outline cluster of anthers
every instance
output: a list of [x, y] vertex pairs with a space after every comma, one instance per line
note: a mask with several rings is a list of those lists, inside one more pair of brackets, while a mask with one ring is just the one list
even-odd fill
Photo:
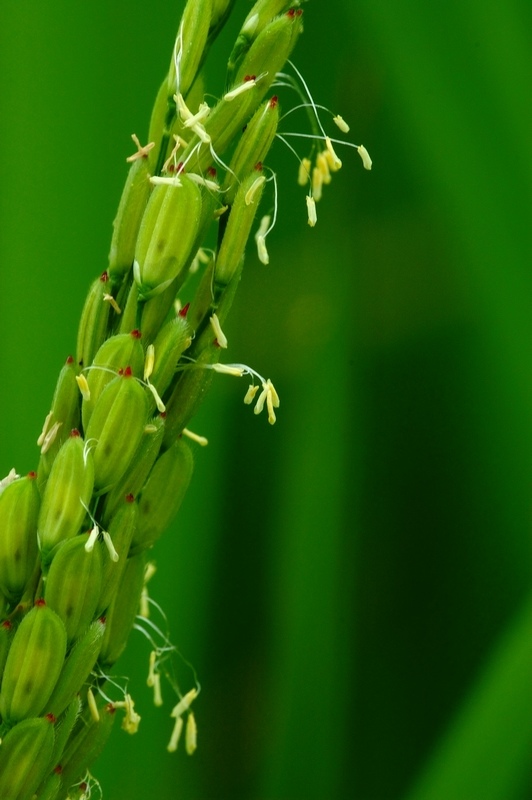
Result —
[[[299, 161], [298, 184], [310, 187], [306, 197], [308, 224], [313, 228], [317, 221], [316, 203], [321, 199], [324, 186], [331, 183], [332, 175], [343, 167], [333, 145], [342, 145], [356, 149], [366, 170], [372, 170], [372, 161], [366, 148], [343, 139], [331, 138], [326, 132], [319, 115], [319, 109], [331, 115], [333, 121], [342, 133], [347, 134], [351, 129], [341, 115], [336, 115], [324, 106], [316, 104], [302, 75], [293, 63], [288, 61], [296, 76], [278, 72], [275, 87], [287, 87], [296, 91], [303, 101], [289, 110], [280, 120], [286, 119], [292, 113], [301, 109], [309, 112], [313, 133], [284, 131], [276, 133], [276, 137], [286, 145]], [[189, 178], [218, 196], [223, 191], [216, 179], [216, 169], [210, 167], [205, 175], [187, 171], [187, 164], [203, 144], [208, 144], [214, 162], [238, 181], [237, 177], [216, 152], [204, 124], [212, 110], [206, 101], [200, 103], [197, 112], [193, 113], [187, 105], [182, 94], [178, 92], [173, 96], [183, 129], [198, 137], [198, 143], [183, 161], [178, 160], [179, 152], [187, 149], [189, 142], [179, 134], [173, 134], [175, 144], [162, 169], [164, 175], [149, 177], [152, 184], [180, 184], [180, 176], [186, 172]], [[255, 402], [254, 412], [259, 415], [266, 404], [269, 424], [276, 422], [275, 408], [279, 408], [279, 397], [270, 379], [266, 379], [253, 369], [243, 364], [217, 364], [205, 365], [220, 373], [241, 377], [248, 374], [253, 379], [244, 398], [245, 404], [252, 404], [260, 388], [263, 388]], [[276, 224], [278, 207], [277, 176], [272, 170], [270, 180], [274, 186], [273, 213], [263, 215], [254, 237], [259, 261], [266, 265], [270, 263], [266, 240]], [[254, 87], [263, 76], [247, 76], [241, 85], [224, 95], [223, 100], [231, 100]], [[300, 157], [295, 148], [287, 140], [292, 137], [312, 140], [312, 156]], [[216, 314], [212, 314], [210, 321], [218, 346], [225, 349], [229, 345]], [[214, 252], [200, 247], [190, 267], [191, 274], [215, 256]], [[146, 157], [152, 148], [153, 142], [142, 147], [137, 137], [133, 137], [138, 149], [127, 161]], [[148, 387], [153, 393], [160, 411], [164, 411], [162, 403], [145, 375]], [[206, 439], [185, 432], [201, 444], [207, 444]], [[217, 215], [221, 216], [228, 209], [225, 205], [218, 208]], [[261, 175], [256, 182], [257, 186], [267, 180]], [[181, 365], [179, 369], [192, 368], [194, 363]], [[277, 104], [279, 99], [275, 96], [271, 102]], [[181, 308], [177, 300], [176, 309]], [[255, 377], [260, 383], [254, 383]]]

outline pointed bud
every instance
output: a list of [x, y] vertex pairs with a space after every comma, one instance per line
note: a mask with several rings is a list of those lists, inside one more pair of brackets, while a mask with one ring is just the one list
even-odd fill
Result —
[[99, 659], [99, 663], [106, 669], [114, 664], [120, 656], [125, 648], [129, 635], [139, 609], [141, 593], [144, 585], [145, 563], [144, 553], [140, 553], [127, 559], [127, 563], [121, 578], [118, 589], [111, 604], [107, 616], [106, 629]]
[[11, 602], [15, 603], [20, 600], [35, 568], [38, 558], [37, 525], [40, 502], [40, 497], [34, 474], [15, 481], [8, 486], [0, 497], [0, 589]]
[[[256, 212], [261, 199], [264, 183], [256, 184], [257, 178], [262, 176], [257, 174], [257, 170], [253, 170], [242, 183], [238, 189], [229, 217], [216, 262], [215, 269], [215, 285], [217, 289], [222, 289], [228, 285], [240, 266]], [[250, 197], [249, 193], [254, 190], [254, 194]]]
[[116, 713], [110, 704], [99, 701], [99, 718], [97, 722], [85, 713], [74, 728], [73, 733], [69, 739], [62, 756], [61, 761], [62, 773], [61, 771], [62, 787], [69, 787], [83, 780], [87, 774], [87, 770], [103, 751], [111, 732]]
[[212, 15], [212, 0], [188, 0], [185, 8], [175, 44], [173, 56], [168, 76], [167, 92], [170, 97], [177, 91], [185, 97], [193, 83], [204, 56]]
[[112, 518], [108, 527], [108, 534], [118, 555], [118, 560], [113, 560], [106, 551], [103, 558], [102, 590], [98, 603], [98, 613], [105, 613], [112, 602], [126, 565], [132, 539], [137, 525], [138, 515], [138, 506], [136, 502], [129, 502], [124, 498], [121, 506]]
[[78, 366], [90, 366], [96, 352], [106, 337], [110, 308], [109, 303], [104, 301], [104, 296], [109, 290], [109, 275], [105, 271], [99, 278], [94, 281], [90, 289], [83, 309], [78, 332], [76, 357]]
[[38, 537], [43, 563], [47, 565], [53, 556], [54, 549], [66, 539], [72, 538], [80, 531], [93, 490], [94, 482], [94, 471], [92, 455], [87, 445], [80, 436], [78, 430], [73, 430], [69, 438], [62, 446], [54, 462], [43, 496], [38, 521]]
[[58, 717], [62, 714], [65, 709], [72, 703], [92, 671], [98, 658], [103, 641], [105, 629], [105, 622], [101, 619], [96, 619], [87, 629], [83, 635], [75, 643], [71, 649], [65, 661], [54, 691], [45, 706], [46, 711]]
[[37, 470], [39, 490], [42, 492], [56, 456], [61, 446], [68, 438], [72, 429], [79, 428], [81, 400], [76, 380], [77, 368], [73, 358], [69, 357], [61, 370], [55, 390], [50, 414], [43, 434], [39, 441], [41, 448], [41, 456]]
[[126, 472], [106, 496], [103, 515], [103, 521], [106, 526], [110, 526], [112, 520], [125, 503], [132, 504], [140, 492], [157, 457], [163, 440], [165, 428], [165, 419], [158, 415], [149, 423], [155, 427], [155, 431], [144, 431], [136, 451]]
[[83, 399], [82, 410], [83, 428], [87, 429], [95, 405], [104, 389], [113, 379], [118, 371], [129, 365], [134, 376], [139, 378], [142, 374], [144, 355], [141, 340], [141, 332], [135, 329], [129, 333], [112, 336], [103, 343], [95, 355], [92, 367], [87, 373], [87, 381], [91, 397]]
[[261, 105], [248, 124], [238, 143], [230, 163], [224, 184], [224, 197], [226, 202], [231, 204], [236, 194], [239, 184], [253, 169], [256, 163], [264, 161], [275, 136], [279, 119], [279, 105], [276, 98], [272, 98]]
[[183, 352], [190, 345], [190, 327], [185, 318], [179, 316], [166, 324], [160, 331], [154, 343], [154, 365], [150, 380], [160, 395], [163, 396], [174, 377], [177, 364]]
[[43, 710], [54, 689], [63, 665], [66, 651], [66, 631], [60, 617], [42, 601], [38, 601], [34, 608], [24, 617], [13, 638], [3, 674], [0, 698], [0, 712], [4, 720], [11, 724], [30, 717], [39, 715]]
[[161, 185], [154, 188], [141, 223], [135, 254], [134, 273], [135, 281], [142, 297], [147, 299], [163, 291], [177, 276], [186, 265], [193, 248], [200, 222], [202, 200], [200, 187], [186, 175], [182, 175], [179, 180], [179, 184]]
[[109, 275], [112, 284], [118, 285], [130, 270], [133, 263], [136, 241], [142, 217], [152, 188], [149, 182], [147, 154], [135, 159], [130, 168], [113, 225], [113, 233], [109, 258]]
[[86, 432], [87, 440], [96, 442], [93, 450], [95, 491], [101, 494], [107, 491], [120, 479], [127, 469], [143, 435], [147, 419], [148, 409], [147, 399], [144, 388], [132, 377], [131, 370], [127, 367], [123, 374], [113, 379], [105, 388], [98, 399], [91, 416]]
[[14, 726], [3, 738], [0, 748], [0, 796], [6, 800], [30, 800], [50, 769], [53, 751], [54, 739], [54, 728], [50, 721], [44, 718], [25, 720]]
[[45, 584], [45, 599], [49, 607], [59, 615], [65, 626], [68, 644], [83, 635], [95, 617], [101, 592], [102, 576], [102, 557], [101, 548], [98, 544], [88, 553], [85, 547], [85, 535], [80, 535], [66, 542], [60, 547], [51, 564]]
[[182, 440], [178, 440], [156, 461], [147, 482], [140, 495], [138, 528], [134, 535], [131, 549], [132, 553], [138, 552], [152, 546], [172, 521], [178, 510], [189, 484], [193, 469], [193, 461], [192, 452], [187, 444]]

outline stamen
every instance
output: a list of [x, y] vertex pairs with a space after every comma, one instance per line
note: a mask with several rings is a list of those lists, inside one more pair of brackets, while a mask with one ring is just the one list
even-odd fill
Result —
[[312, 174], [312, 195], [313, 199], [317, 202], [321, 199], [322, 195], [323, 179], [323, 175], [321, 171], [318, 167], [314, 167]]
[[146, 353], [144, 369], [144, 380], [147, 381], [152, 374], [154, 366], [155, 350], [154, 345], [150, 344], [147, 348]]
[[372, 161], [366, 148], [362, 145], [357, 147], [357, 149], [359, 154], [362, 160], [364, 168], [371, 171], [372, 165]]
[[218, 318], [215, 312], [210, 318], [210, 323], [214, 333], [219, 346], [224, 349], [228, 348], [228, 342], [226, 337], [222, 329]]
[[316, 210], [315, 201], [313, 197], [307, 194], [306, 199], [308, 215], [308, 222], [309, 226], [314, 227], [317, 221], [317, 214]]
[[204, 102], [200, 104], [198, 112], [196, 114], [189, 117], [182, 123], [185, 128], [193, 128], [196, 124], [201, 123], [207, 118], [210, 112], [211, 108], [207, 103]]
[[208, 439], [205, 437], [195, 433], [187, 428], [183, 428], [182, 434], [184, 435], [201, 446], [208, 446]]
[[147, 686], [154, 689], [154, 705], [158, 706], [162, 706], [163, 704], [161, 689], [160, 675], [158, 671], [156, 671], [156, 666], [157, 652], [153, 649], [150, 654], [149, 667], [149, 672], [147, 682]]
[[187, 720], [186, 730], [185, 737], [185, 741], [186, 751], [188, 755], [192, 755], [195, 751], [197, 747], [197, 728], [193, 712], [189, 712]]
[[144, 146], [141, 145], [139, 140], [136, 134], [132, 134], [131, 137], [137, 147], [137, 152], [131, 156], [126, 158], [126, 162], [131, 163], [141, 158], [147, 158], [148, 154], [155, 146], [155, 142], [151, 142]]
[[234, 366], [228, 365], [221, 363], [215, 363], [209, 366], [215, 371], [222, 374], [226, 374], [238, 377], [242, 377], [245, 373], [245, 370], [241, 367]]
[[310, 178], [310, 174], [311, 162], [309, 158], [303, 158], [300, 162], [299, 168], [298, 179], [298, 184], [301, 186], [305, 186]]
[[150, 600], [148, 590], [146, 586], [144, 585], [141, 591], [140, 603], [139, 608], [139, 616], [148, 619], [150, 614], [149, 604]]
[[16, 473], [16, 469], [12, 468], [6, 477], [0, 480], [0, 496], [7, 487], [9, 485], [20, 477], [20, 475]]
[[107, 293], [103, 295], [103, 301], [109, 303], [116, 313], [120, 315], [122, 311], [114, 297], [111, 294]]
[[255, 235], [255, 240], [257, 247], [259, 261], [265, 265], [269, 264], [269, 255], [266, 246], [265, 238], [270, 229], [271, 217], [268, 215], [264, 215], [261, 220], [260, 225]]
[[183, 696], [175, 706], [172, 711], [170, 717], [177, 718], [181, 717], [184, 712], [188, 710], [191, 704], [198, 694], [197, 688], [192, 688], [188, 693]]
[[[149, 180], [152, 185], [169, 185], [178, 187], [182, 185], [177, 173], [173, 177], [151, 176]], [[138, 262], [134, 261], [134, 268]]]
[[269, 255], [266, 246], [265, 237], [262, 235], [257, 233], [255, 237], [257, 247], [258, 257], [262, 264], [269, 265]]
[[195, 173], [188, 173], [188, 177], [199, 185], [203, 186], [211, 191], [220, 191], [220, 187], [218, 183], [214, 181], [205, 178]]
[[243, 401], [245, 404], [250, 405], [255, 397], [259, 388], [259, 384], [250, 384]]
[[256, 194], [260, 187], [264, 184], [266, 180], [265, 176], [261, 175], [254, 180], [251, 186], [248, 190], [245, 195], [245, 204], [249, 206], [249, 205], [253, 203]]
[[87, 553], [93, 552], [94, 547], [99, 535], [99, 530], [98, 526], [95, 522], [84, 548]]
[[189, 144], [183, 138], [178, 135], [174, 134], [173, 137], [175, 141], [175, 145], [172, 150], [168, 158], [163, 165], [162, 170], [163, 172], [167, 172], [172, 164], [176, 167], [176, 156], [178, 151], [181, 147], [185, 147]]
[[183, 719], [181, 716], [176, 718], [173, 730], [169, 744], [167, 746], [167, 752], [175, 752], [177, 749], [180, 737], [182, 732], [183, 726]]
[[342, 165], [341, 161], [334, 150], [331, 139], [327, 136], [325, 138], [325, 142], [327, 150], [330, 155], [329, 165], [332, 171], [338, 171]]
[[331, 183], [332, 179], [328, 162], [327, 158], [323, 152], [320, 152], [316, 158], [316, 164], [318, 168], [322, 174], [322, 178], [323, 184], [327, 185]]
[[155, 386], [148, 381], [146, 384], [147, 387], [152, 394], [155, 400], [156, 406], [160, 413], [165, 413], [166, 408], [155, 387]]
[[119, 555], [116, 550], [112, 541], [110, 534], [106, 531], [102, 530], [103, 539], [109, 553], [111, 560], [116, 563], [119, 559]]
[[258, 79], [252, 78], [248, 80], [244, 80], [244, 82], [234, 89], [226, 93], [222, 98], [227, 101], [231, 101], [243, 93], [250, 90], [255, 87]]
[[59, 422], [55, 422], [51, 429], [46, 434], [43, 444], [41, 448], [41, 454], [45, 454], [49, 449], [53, 443], [57, 435], [59, 430], [63, 423], [58, 421]]
[[47, 433], [50, 422], [53, 417], [53, 411], [51, 410], [46, 417], [43, 426], [41, 433], [37, 440], [37, 445], [40, 447], [43, 443]]
[[80, 390], [82, 396], [84, 400], [89, 401], [91, 395], [89, 386], [86, 377], [82, 374], [75, 376], [76, 381]]
[[260, 395], [255, 406], [254, 413], [256, 414], [260, 414], [266, 401], [268, 413], [268, 422], [273, 425], [277, 419], [273, 408], [279, 408], [280, 402], [279, 397], [270, 379], [269, 379], [262, 383], [263, 390]]
[[87, 693], [87, 702], [90, 713], [92, 718], [94, 722], [100, 722], [100, 716], [99, 712], [94, 695], [90, 687], [89, 686]]
[[340, 115], [337, 115], [333, 117], [334, 124], [335, 123], [340, 130], [344, 133], [348, 133], [350, 129], [350, 127]]
[[125, 709], [125, 716], [122, 725], [122, 729], [128, 733], [133, 735], [138, 731], [138, 727], [141, 720], [140, 716], [134, 709], [134, 702], [130, 694], [126, 694], [124, 701], [116, 701], [111, 704], [114, 709]]

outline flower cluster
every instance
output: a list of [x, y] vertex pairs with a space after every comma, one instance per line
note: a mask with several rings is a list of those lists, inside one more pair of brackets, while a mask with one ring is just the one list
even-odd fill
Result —
[[[108, 266], [91, 284], [80, 320], [75, 357], [69, 357], [60, 372], [50, 410], [37, 441], [41, 453], [37, 471], [20, 477], [13, 469], [0, 484], [0, 796], [20, 800], [86, 798], [97, 784], [88, 770], [105, 745], [118, 712], [125, 732], [135, 734], [141, 721], [127, 684], [111, 674], [135, 626], [150, 642], [148, 681], [156, 705], [162, 705], [161, 677], [176, 648], [148, 616], [155, 605], [146, 588], [155, 570], [146, 556], [176, 514], [193, 473], [193, 445], [208, 442], [188, 427], [215, 373], [252, 378], [243, 401], [274, 424], [280, 400], [272, 381], [246, 365], [219, 361], [229, 345], [223, 327], [238, 287], [246, 250], [261, 202], [269, 205], [254, 236], [260, 262], [269, 263], [266, 239], [277, 219], [277, 185], [275, 173], [265, 165], [273, 140], [308, 135], [316, 152], [300, 160], [299, 183], [310, 185], [307, 201], [309, 225], [316, 224], [316, 202], [341, 164], [304, 80], [289, 60], [302, 28], [302, 11], [297, 0], [257, 0], [247, 17], [229, 57], [226, 90], [212, 106], [205, 99], [200, 69], [235, 0], [189, 0], [181, 20], [169, 68], [155, 102], [146, 146], [133, 134], [136, 152], [126, 158], [129, 170], [115, 220]], [[200, 690], [194, 674], [195, 687], [184, 693], [171, 681], [178, 698], [170, 715], [174, 723], [167, 750], [175, 751], [184, 728], [186, 752], [196, 750], [197, 728], [191, 705]], [[282, 120], [278, 93], [287, 85], [299, 93], [317, 131], [304, 135], [278, 131]], [[366, 168], [372, 166], [366, 149], [356, 146]], [[344, 134], [349, 128], [340, 116], [333, 119]], [[294, 75], [281, 72], [288, 63]]]

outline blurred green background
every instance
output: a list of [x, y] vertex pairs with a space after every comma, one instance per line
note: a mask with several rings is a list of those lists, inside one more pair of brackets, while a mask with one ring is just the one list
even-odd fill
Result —
[[[294, 157], [278, 142], [268, 162], [279, 173], [280, 221], [269, 241], [271, 263], [265, 268], [250, 251], [238, 300], [227, 328], [231, 360], [249, 363], [274, 381], [282, 400], [275, 428], [241, 404], [245, 386], [220, 375], [194, 427], [211, 441], [197, 453], [195, 478], [177, 523], [153, 553], [159, 568], [150, 590], [166, 611], [172, 639], [196, 669], [204, 691], [196, 706], [200, 746], [193, 758], [165, 752], [171, 729], [170, 702], [156, 710], [146, 685], [149, 646], [138, 633], [116, 671], [131, 676], [130, 688], [143, 719], [136, 738], [117, 730], [95, 771], [109, 800], [156, 797], [165, 800], [519, 800], [532, 797], [530, 758], [532, 739], [532, 658], [530, 496], [532, 469], [531, 208], [531, 4], [526, 0], [423, 3], [412, 0], [312, 0], [305, 8], [305, 31], [294, 57], [317, 99], [350, 121], [352, 141], [364, 143], [375, 161], [372, 173], [365, 172], [355, 151], [342, 150], [344, 167], [323, 194], [316, 229], [309, 230]], [[0, 472], [31, 470], [37, 464], [37, 440], [61, 364], [74, 346], [79, 313], [90, 281], [105, 268], [112, 222], [124, 180], [133, 131], [144, 140], [153, 96], [166, 69], [183, 3], [165, 0], [77, 3], [4, 0], [0, 33], [0, 356]], [[224, 59], [250, 2], [237, 0], [232, 22], [214, 48], [209, 73], [212, 93], [223, 90]], [[184, 691], [193, 684], [185, 663], [176, 667]], [[304, 124], [291, 116], [284, 130]], [[294, 98], [280, 92], [285, 111]]]

